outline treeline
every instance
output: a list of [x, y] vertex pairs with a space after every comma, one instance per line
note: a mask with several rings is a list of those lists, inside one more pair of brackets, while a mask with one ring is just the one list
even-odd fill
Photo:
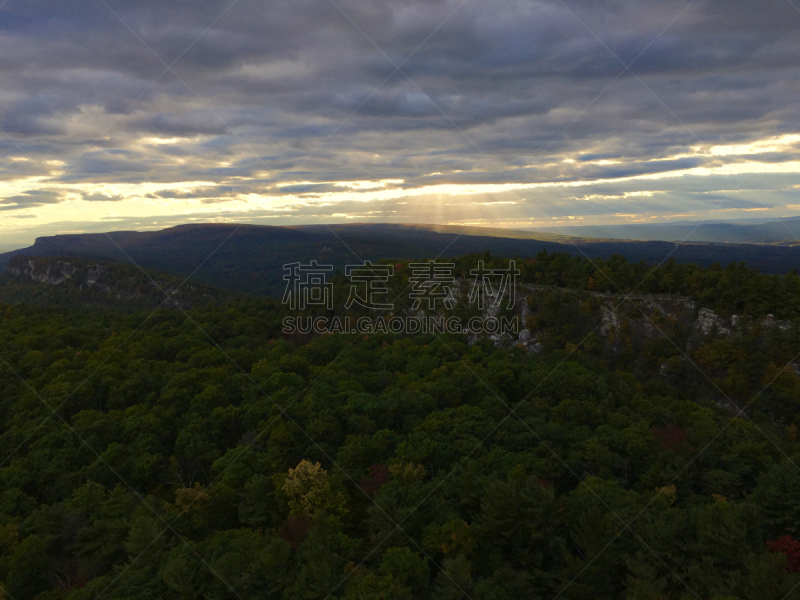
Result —
[[[746, 266], [744, 262], [730, 263], [726, 268], [717, 263], [705, 268], [693, 263], [679, 263], [670, 259], [657, 266], [643, 262], [631, 263], [624, 256], [615, 255], [607, 259], [587, 257], [566, 252], [548, 252], [544, 250], [532, 257], [514, 259], [520, 274], [518, 281], [531, 284], [610, 294], [656, 294], [686, 296], [698, 302], [699, 306], [714, 309], [718, 314], [760, 317], [771, 314], [778, 319], [794, 319], [800, 317], [800, 277], [796, 269], [786, 274], [767, 274]], [[453, 274], [461, 278], [471, 278], [481, 261], [486, 269], [508, 269], [510, 259], [487, 252], [454, 257], [436, 259], [442, 263], [454, 264]], [[393, 284], [395, 292], [408, 289], [409, 263], [422, 261], [402, 261], [395, 266], [399, 279]]]
[[[800, 278], [796, 269], [784, 275], [765, 274], [748, 267], [744, 262], [730, 263], [726, 268], [716, 263], [706, 268], [692, 263], [678, 263], [671, 259], [655, 266], [644, 262], [631, 263], [623, 256], [615, 255], [608, 259], [586, 257], [565, 252], [548, 252], [544, 250], [532, 258], [516, 258], [516, 265], [521, 271], [520, 280], [526, 283], [613, 294], [658, 294], [687, 296], [697, 301], [700, 306], [710, 308], [724, 316], [737, 315], [763, 316], [770, 313], [777, 319], [792, 319], [800, 317]], [[509, 259], [486, 252], [451, 259], [456, 265], [456, 273], [466, 278], [481, 260], [487, 268], [507, 268]]]
[[622, 256], [614, 256], [609, 259], [590, 259], [565, 253], [549, 253], [542, 251], [533, 260], [525, 261], [522, 268], [524, 282], [614, 293], [675, 294], [690, 296], [705, 306], [725, 315], [742, 314], [760, 316], [770, 313], [781, 319], [792, 319], [800, 316], [800, 278], [796, 270], [784, 275], [769, 275], [747, 267], [744, 262], [730, 263], [725, 269], [717, 263], [708, 267], [702, 267], [695, 264], [680, 264], [671, 259], [656, 267], [643, 262], [631, 263]]
[[[615, 255], [608, 259], [586, 257], [565, 252], [548, 252], [544, 249], [534, 257], [516, 258], [515, 263], [520, 272], [519, 282], [611, 294], [658, 294], [687, 296], [723, 316], [746, 315], [758, 317], [771, 314], [778, 319], [794, 319], [800, 316], [800, 278], [796, 269], [784, 275], [764, 274], [739, 262], [723, 267], [716, 263], [708, 267], [668, 260], [662, 264], [631, 263], [623, 256]], [[163, 303], [184, 308], [235, 301], [241, 295], [231, 291], [186, 281], [180, 277], [153, 272], [148, 276], [134, 266], [114, 263], [96, 263], [80, 259], [52, 257], [17, 257], [9, 265], [17, 270], [32, 260], [39, 275], [66, 262], [72, 267], [71, 275], [58, 285], [34, 282], [29, 275], [0, 274], [0, 301], [63, 308], [79, 306], [93, 311], [110, 309], [139, 310], [146, 307], [153, 308]], [[509, 259], [488, 252], [437, 259], [437, 263], [453, 263], [452, 276], [464, 279], [472, 277], [481, 260], [486, 269], [508, 269]], [[408, 303], [412, 272], [411, 265], [425, 260], [379, 260], [375, 264], [392, 265], [394, 274], [387, 283], [390, 290], [389, 298], [399, 304]], [[338, 270], [331, 279], [335, 286], [337, 296], [345, 296], [334, 308], [340, 312], [351, 286], [350, 280]], [[99, 279], [86, 277], [93, 268], [100, 274]], [[172, 295], [165, 303], [164, 291]]]

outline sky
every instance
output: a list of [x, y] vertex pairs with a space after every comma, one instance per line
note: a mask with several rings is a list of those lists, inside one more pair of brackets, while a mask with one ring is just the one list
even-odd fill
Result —
[[0, 0], [0, 244], [29, 244], [38, 236], [60, 233], [162, 228], [191, 222], [244, 222], [275, 225], [363, 222], [460, 224], [512, 228], [800, 216], [800, 10], [794, 0], [557, 0], [553, 1], [453, 0]]

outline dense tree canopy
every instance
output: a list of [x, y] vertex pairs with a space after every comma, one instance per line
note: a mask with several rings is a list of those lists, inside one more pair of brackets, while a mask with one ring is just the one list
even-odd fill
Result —
[[[758, 325], [767, 311], [795, 320], [797, 275], [771, 278], [739, 267], [702, 269], [668, 264], [656, 270], [640, 292], [683, 293], [709, 301], [721, 313], [750, 314], [755, 320], [734, 335], [699, 334], [690, 319], [652, 315], [665, 335], [647, 334], [623, 323], [614, 333], [600, 335], [601, 300], [591, 292], [605, 290], [595, 266], [563, 255], [540, 255], [522, 269], [525, 281], [574, 289], [531, 292], [529, 302], [541, 352], [495, 348], [490, 340], [451, 335], [325, 335], [300, 341], [281, 336], [282, 307], [270, 300], [235, 300], [225, 306], [137, 313], [92, 313], [0, 304], [0, 577], [6, 597], [17, 599], [175, 598], [520, 599], [550, 598], [771, 600], [800, 597], [800, 522], [800, 382], [792, 366], [800, 346], [797, 320], [786, 330]], [[629, 293], [642, 269], [613, 259], [601, 265]], [[628, 323], [642, 317], [631, 307]], [[734, 294], [740, 285], [753, 294]]]

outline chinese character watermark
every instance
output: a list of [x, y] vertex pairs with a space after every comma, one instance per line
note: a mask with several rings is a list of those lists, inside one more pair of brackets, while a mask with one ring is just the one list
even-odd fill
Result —
[[485, 269], [483, 260], [479, 260], [477, 269], [473, 269], [469, 272], [474, 278], [469, 297], [469, 303], [477, 303], [477, 308], [483, 310], [486, 306], [486, 300], [490, 301], [488, 306], [495, 309], [499, 308], [503, 298], [507, 297], [506, 309], [513, 309], [516, 298], [515, 288], [516, 284], [516, 277], [522, 272], [516, 268], [515, 260], [510, 260], [508, 269]]
[[332, 265], [320, 265], [312, 259], [309, 264], [293, 263], [284, 266], [284, 271], [288, 271], [283, 278], [288, 283], [283, 298], [283, 303], [288, 304], [291, 310], [303, 310], [309, 306], [325, 306], [328, 310], [333, 310], [333, 284], [327, 281], [327, 273], [334, 271]]
[[372, 310], [389, 310], [394, 309], [394, 304], [389, 302], [379, 302], [377, 297], [388, 295], [389, 291], [387, 283], [394, 274], [394, 265], [373, 265], [369, 260], [362, 265], [350, 265], [346, 267], [345, 273], [350, 279], [352, 283], [345, 308], [350, 309], [354, 304]]
[[450, 263], [438, 263], [434, 261], [429, 261], [425, 263], [410, 263], [411, 275], [408, 280], [413, 284], [409, 299], [414, 301], [412, 306], [413, 310], [419, 310], [422, 303], [426, 302], [428, 310], [436, 310], [436, 302], [440, 301], [447, 309], [452, 310], [455, 304], [450, 290], [455, 283], [454, 269], [456, 264]]
[[[344, 309], [349, 311], [355, 307], [377, 311], [391, 311], [387, 316], [354, 318], [350, 315], [327, 317], [287, 317], [284, 321], [284, 333], [404, 333], [460, 333], [493, 335], [517, 334], [519, 330], [519, 317], [495, 316], [505, 299], [505, 308], [514, 309], [516, 279], [520, 272], [512, 259], [506, 268], [486, 268], [482, 259], [470, 273], [472, 282], [467, 301], [482, 311], [489, 310], [483, 317], [473, 317], [466, 323], [454, 316], [448, 316], [442, 311], [452, 311], [461, 292], [456, 280], [454, 263], [432, 261], [409, 263], [411, 289], [408, 296], [411, 313], [406, 316], [394, 315], [395, 305], [391, 297], [390, 279], [395, 276], [395, 266], [387, 264], [374, 264], [370, 261], [345, 267], [345, 276], [350, 282]], [[306, 264], [298, 262], [284, 265], [286, 287], [282, 301], [292, 310], [304, 310], [310, 307], [334, 308], [334, 285], [327, 277], [334, 271], [333, 265], [322, 265], [313, 260]], [[417, 313], [422, 307], [433, 316]]]

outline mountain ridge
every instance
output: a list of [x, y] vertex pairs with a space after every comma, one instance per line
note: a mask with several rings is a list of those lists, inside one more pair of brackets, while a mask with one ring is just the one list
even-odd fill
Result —
[[342, 270], [349, 264], [358, 264], [363, 260], [436, 258], [488, 251], [496, 255], [510, 257], [532, 257], [542, 250], [567, 252], [592, 258], [607, 258], [615, 254], [623, 255], [630, 261], [657, 264], [669, 257], [678, 262], [694, 262], [703, 266], [742, 261], [766, 273], [784, 273], [800, 267], [800, 245], [685, 243], [680, 245], [661, 241], [603, 240], [499, 229], [419, 224], [350, 224], [279, 226], [241, 224], [197, 223], [150, 231], [120, 231], [101, 234], [69, 234], [41, 237], [31, 246], [0, 255], [0, 265], [4, 266], [15, 256], [57, 256], [127, 263], [182, 277], [191, 276], [193, 281], [257, 295], [279, 295], [284, 287], [283, 265], [314, 260]]
[[[781, 244], [788, 245], [800, 243], [800, 217], [788, 217], [755, 223], [744, 221], [704, 221], [694, 222], [623, 224], [619, 225], [584, 225], [566, 226], [559, 229], [562, 235], [606, 239], [646, 241], [657, 241], [727, 243]], [[547, 232], [547, 229], [529, 229], [531, 233]]]

